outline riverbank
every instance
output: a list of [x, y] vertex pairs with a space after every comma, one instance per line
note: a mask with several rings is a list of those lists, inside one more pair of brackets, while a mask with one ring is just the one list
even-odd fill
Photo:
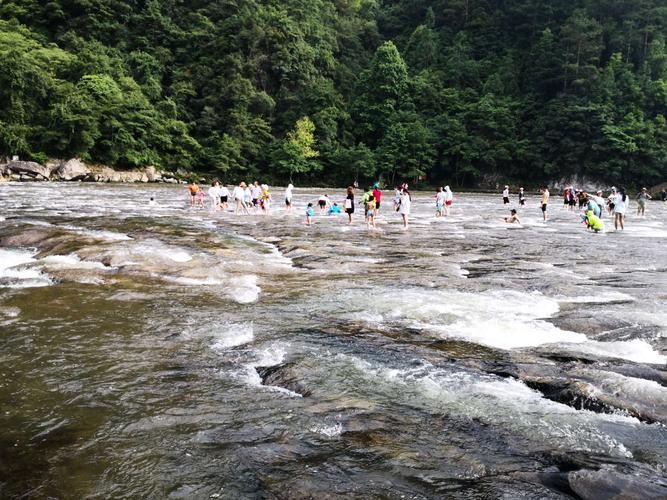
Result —
[[42, 164], [36, 162], [16, 160], [0, 162], [0, 182], [12, 181], [27, 182], [39, 181], [88, 182], [111, 183], [149, 183], [153, 182], [173, 184], [185, 184], [192, 173], [183, 171], [172, 172], [168, 171], [162, 171], [153, 166], [147, 166], [141, 169], [125, 170], [116, 170], [108, 166], [95, 164], [87, 164], [77, 158], [66, 160], [52, 160]]

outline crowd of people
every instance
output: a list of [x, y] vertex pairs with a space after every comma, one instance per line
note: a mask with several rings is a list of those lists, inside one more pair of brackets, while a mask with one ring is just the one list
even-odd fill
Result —
[[[563, 189], [563, 205], [567, 211], [582, 211], [581, 219], [586, 226], [596, 232], [604, 231], [603, 213], [605, 212], [611, 216], [614, 222], [614, 228], [624, 230], [626, 214], [629, 206], [629, 197], [625, 189], [612, 187], [608, 196], [605, 197], [603, 190], [597, 190], [594, 194], [582, 189], [575, 189], [572, 185]], [[652, 199], [646, 188], [642, 188], [636, 196], [637, 206], [637, 215], [644, 217], [647, 201]], [[548, 206], [550, 198], [550, 194], [547, 186], [543, 186], [540, 190], [541, 198], [541, 209], [544, 223], [548, 220]], [[516, 209], [511, 209], [510, 216], [503, 219], [508, 223], [521, 223]], [[505, 184], [502, 194], [503, 205], [510, 204], [510, 191], [509, 186]], [[523, 187], [520, 187], [518, 193], [518, 206], [525, 206], [526, 198]], [[667, 194], [663, 188], [661, 198], [663, 202], [667, 200]]]
[[[271, 211], [273, 199], [268, 185], [257, 181], [248, 184], [241, 182], [230, 190], [216, 179], [208, 189], [207, 193], [194, 181], [188, 186], [191, 208], [203, 208], [208, 204], [211, 210], [233, 211], [237, 215], [261, 214], [268, 215]], [[625, 216], [628, 210], [629, 198], [625, 190], [612, 187], [607, 197], [600, 189], [594, 193], [568, 186], [563, 191], [563, 205], [567, 211], [580, 211], [582, 222], [596, 233], [604, 230], [603, 216], [605, 212], [611, 216], [616, 230], [625, 228]], [[307, 202], [305, 213], [305, 224], [310, 227], [317, 212], [321, 216], [334, 216], [346, 213], [348, 224], [352, 224], [355, 211], [355, 194], [357, 187], [356, 183], [347, 188], [345, 198], [340, 200], [341, 204], [332, 200], [327, 193], [323, 193], [315, 200]], [[364, 189], [359, 204], [363, 206], [365, 223], [369, 229], [377, 228], [377, 219], [381, 211], [383, 194], [378, 182]], [[392, 210], [400, 215], [403, 227], [407, 229], [412, 208], [412, 197], [406, 182], [395, 188]], [[439, 186], [433, 197], [436, 218], [448, 216], [455, 199], [450, 186]], [[548, 208], [551, 196], [547, 185], [540, 188], [540, 205], [543, 221], [548, 222]], [[638, 216], [644, 216], [648, 199], [652, 199], [645, 187], [636, 196]], [[294, 186], [290, 183], [284, 191], [284, 210], [288, 215], [293, 213], [293, 194]], [[512, 224], [521, 224], [518, 209], [512, 208], [509, 217], [504, 218], [505, 222]], [[519, 209], [525, 207], [527, 198], [523, 187], [519, 187], [516, 195]], [[502, 202], [504, 206], [511, 203], [510, 185], [505, 185], [502, 191]], [[660, 194], [663, 201], [667, 200], [667, 194], [664, 189]]]

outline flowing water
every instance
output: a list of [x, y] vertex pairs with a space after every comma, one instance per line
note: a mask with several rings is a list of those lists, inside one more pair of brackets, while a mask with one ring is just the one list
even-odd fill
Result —
[[[182, 185], [0, 184], [0, 496], [8, 498], [327, 498], [341, 495], [362, 498], [597, 498], [609, 493], [632, 498], [667, 497], [667, 344], [667, 206], [652, 201], [643, 220], [629, 213], [625, 232], [593, 234], [557, 202], [551, 206], [551, 221], [542, 224], [536, 194], [521, 211], [522, 226], [505, 225], [499, 195], [458, 194], [450, 218], [435, 219], [431, 192], [415, 194], [410, 230], [403, 230], [387, 193], [377, 230], [367, 230], [360, 207], [350, 227], [344, 217], [316, 217], [312, 228], [304, 225], [305, 202], [316, 200], [319, 190], [295, 190], [295, 215], [285, 217], [281, 203], [275, 203], [273, 216], [243, 216], [187, 208]], [[331, 197], [340, 202], [345, 194], [337, 190]]]

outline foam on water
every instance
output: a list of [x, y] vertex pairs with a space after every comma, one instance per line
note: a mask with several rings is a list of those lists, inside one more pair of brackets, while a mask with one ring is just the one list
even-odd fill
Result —
[[605, 422], [619, 422], [628, 425], [638, 425], [639, 421], [631, 417], [618, 414], [601, 414], [578, 410], [546, 399], [537, 391], [530, 389], [520, 381], [458, 371], [448, 371], [436, 368], [425, 362], [415, 368], [399, 369], [378, 366], [354, 356], [340, 354], [335, 357], [335, 362], [343, 364], [337, 368], [343, 371], [353, 369], [376, 391], [383, 393], [395, 400], [403, 401], [407, 404], [421, 406], [431, 411], [439, 411], [467, 418], [472, 418], [518, 432], [528, 438], [543, 442], [544, 446], [571, 451], [583, 451], [609, 454], [620, 457], [633, 456], [624, 445], [601, 430], [598, 426]]
[[[636, 339], [628, 341], [604, 342], [589, 340], [585, 334], [560, 329], [547, 320], [559, 312], [559, 300], [547, 297], [537, 292], [528, 293], [515, 291], [487, 291], [474, 294], [449, 290], [429, 290], [410, 288], [376, 295], [369, 301], [368, 296], [357, 292], [346, 295], [351, 313], [343, 313], [347, 318], [371, 324], [376, 327], [401, 325], [445, 338], [455, 338], [494, 348], [507, 350], [557, 344], [565, 350], [605, 357], [625, 359], [636, 362], [663, 363], [667, 361], [667, 357], [660, 354], [645, 340]], [[602, 297], [603, 301], [611, 302], [633, 298], [619, 292], [610, 292]]]
[[175, 250], [167, 252], [167, 257], [172, 261], [181, 263], [188, 262], [192, 260], [192, 256], [188, 252], [181, 250]]
[[[348, 315], [364, 322], [370, 313], [377, 324], [378, 317], [388, 322], [401, 322], [410, 327], [433, 333], [445, 338], [453, 337], [501, 349], [535, 346], [547, 343], [568, 342], [583, 342], [587, 339], [585, 335], [559, 329], [542, 318], [550, 318], [559, 311], [558, 302], [537, 293], [487, 291], [476, 294], [449, 290], [405, 289], [375, 298], [364, 310]], [[354, 301], [367, 302], [362, 296]]]
[[245, 324], [231, 323], [233, 324], [226, 325], [220, 330], [216, 330], [213, 335], [213, 339], [212, 348], [215, 350], [225, 350], [252, 342], [254, 339], [253, 324]]
[[663, 355], [658, 352], [647, 342], [641, 339], [634, 339], [627, 341], [601, 342], [591, 341], [576, 346], [573, 350], [586, 354], [590, 354], [595, 356], [624, 359], [640, 363], [661, 364], [667, 363], [667, 356]]
[[23, 249], [12, 249], [0, 248], [0, 287], [17, 288], [27, 288], [48, 286], [52, 284], [50, 278], [39, 270], [31, 266], [32, 263], [36, 262], [34, 258], [35, 252]]

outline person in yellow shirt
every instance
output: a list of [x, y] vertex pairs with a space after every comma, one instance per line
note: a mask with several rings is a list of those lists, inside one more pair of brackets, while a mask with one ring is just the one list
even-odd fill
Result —
[[542, 196], [541, 197], [541, 208], [543, 215], [543, 219], [545, 223], [548, 219], [547, 212], [547, 207], [549, 200], [550, 193], [546, 185], [540, 191]]

